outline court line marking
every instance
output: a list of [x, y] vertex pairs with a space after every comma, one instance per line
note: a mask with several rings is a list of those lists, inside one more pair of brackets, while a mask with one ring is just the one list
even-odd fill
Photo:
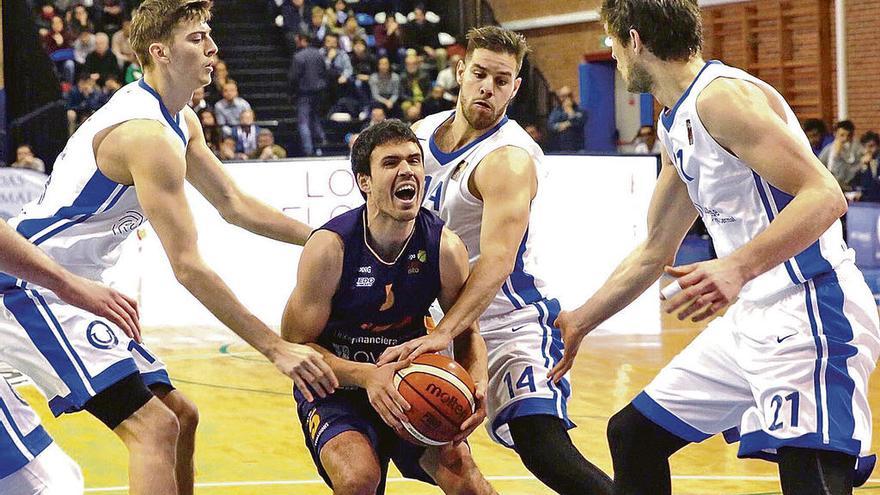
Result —
[[[205, 482], [195, 483], [195, 488], [228, 487], [296, 485], [305, 485], [324, 484], [323, 479], [307, 479], [305, 480], [284, 480], [213, 482]], [[779, 481], [777, 476], [731, 476], [719, 475], [715, 476], [709, 475], [673, 475], [672, 480], [709, 481], [751, 481], [774, 482]], [[487, 481], [538, 481], [534, 476], [486, 476]], [[86, 488], [84, 492], [89, 493], [123, 492], [128, 490], [128, 486]], [[388, 478], [386, 483], [423, 483], [421, 481], [402, 478]], [[866, 483], [880, 483], [880, 479], [869, 479]]]

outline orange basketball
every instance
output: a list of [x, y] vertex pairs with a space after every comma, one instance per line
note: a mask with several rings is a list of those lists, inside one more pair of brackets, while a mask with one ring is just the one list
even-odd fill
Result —
[[394, 379], [398, 391], [412, 408], [406, 412], [409, 422], [404, 424], [406, 432], [402, 437], [413, 444], [431, 446], [442, 445], [451, 441], [460, 431], [461, 424], [475, 412], [474, 394], [475, 388], [473, 380], [464, 368], [452, 359], [438, 354], [424, 354], [415, 359], [410, 366], [397, 372]]

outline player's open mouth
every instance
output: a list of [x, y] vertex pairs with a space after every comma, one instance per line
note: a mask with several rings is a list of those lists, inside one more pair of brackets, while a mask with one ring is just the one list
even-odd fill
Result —
[[393, 193], [395, 198], [408, 203], [413, 201], [416, 195], [417, 190], [415, 184], [409, 183], [404, 183], [397, 186]]
[[492, 108], [488, 103], [482, 101], [477, 101], [472, 104], [474, 105], [487, 110], [491, 112]]

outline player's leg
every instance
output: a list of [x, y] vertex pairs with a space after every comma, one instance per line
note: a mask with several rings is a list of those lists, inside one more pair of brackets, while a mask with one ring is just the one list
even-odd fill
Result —
[[857, 458], [854, 456], [838, 452], [788, 447], [778, 449], [780, 480], [784, 495], [812, 494], [819, 495], [849, 495], [853, 493], [854, 468]]
[[[481, 332], [487, 344], [489, 372], [489, 383], [487, 388], [488, 430], [493, 440], [515, 450], [520, 456], [525, 466], [545, 484], [562, 493], [610, 493], [610, 478], [587, 461], [571, 442], [567, 430], [575, 426], [567, 416], [567, 400], [572, 390], [567, 377], [556, 384], [546, 378], [549, 371], [562, 357], [563, 347], [559, 330], [552, 325], [559, 311], [559, 304], [554, 300], [547, 300], [518, 310], [513, 317], [506, 315], [497, 323], [491, 319], [481, 321]], [[555, 444], [540, 435], [549, 435], [561, 442], [558, 450], [548, 455], [547, 448], [557, 448]]]
[[584, 494], [612, 494], [612, 480], [602, 471], [586, 459], [572, 443], [565, 424], [562, 419], [551, 415], [532, 415], [514, 418], [508, 423], [514, 443], [514, 447], [527, 469], [546, 485], [558, 493], [565, 495]]
[[671, 478], [668, 457], [689, 443], [650, 420], [630, 404], [609, 419], [607, 434], [612, 457], [615, 476], [613, 493], [620, 495], [627, 494], [643, 494], [648, 493], [662, 495], [671, 493]]
[[162, 382], [150, 387], [151, 391], [174, 413], [177, 418], [179, 426], [179, 435], [177, 440], [176, 461], [175, 471], [179, 495], [192, 495], [194, 490], [194, 457], [196, 434], [199, 418], [199, 413], [196, 405], [179, 391]]
[[175, 464], [179, 424], [174, 413], [149, 391], [139, 373], [134, 373], [103, 390], [86, 403], [84, 408], [110, 428], [124, 442], [129, 454], [129, 492], [134, 495], [176, 495], [178, 491], [175, 474]]
[[672, 493], [668, 457], [690, 442], [699, 442], [717, 433], [738, 426], [743, 414], [754, 403], [749, 383], [743, 378], [733, 355], [738, 352], [732, 325], [728, 320], [735, 316], [736, 308], [731, 308], [725, 316], [715, 320], [663, 369], [648, 386], [627, 406], [610, 419], [607, 431], [614, 469], [614, 493], [618, 495], [639, 495], [647, 493], [662, 495]]
[[320, 461], [332, 487], [334, 495], [374, 495], [381, 481], [381, 470], [378, 456], [372, 443], [366, 435], [358, 431], [350, 430], [341, 433], [325, 443], [320, 450]]
[[[419, 460], [419, 466], [432, 478], [445, 494], [466, 495], [493, 495], [498, 494], [483, 476], [474, 461], [469, 448], [464, 442], [457, 445], [448, 444], [438, 447], [430, 447], [425, 449]], [[401, 464], [396, 458], [395, 463], [400, 468]], [[416, 478], [416, 476], [407, 476]]]

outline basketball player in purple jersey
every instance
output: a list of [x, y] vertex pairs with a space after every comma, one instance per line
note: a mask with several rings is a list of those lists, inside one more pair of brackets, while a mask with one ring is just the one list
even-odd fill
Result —
[[631, 92], [650, 92], [665, 106], [658, 123], [663, 165], [648, 213], [648, 239], [624, 260], [595, 295], [574, 312], [561, 314], [557, 322], [565, 338], [566, 356], [551, 373], [558, 380], [570, 368], [584, 336], [637, 297], [660, 277], [699, 213], [713, 238], [718, 259], [665, 270], [677, 280], [667, 295], [666, 312], [679, 311], [679, 318], [705, 319], [737, 300], [662, 370], [643, 392], [609, 421], [608, 433], [615, 473], [615, 494], [671, 494], [668, 457], [683, 447], [723, 432], [728, 441], [739, 440], [739, 456], [777, 460], [784, 494], [848, 494], [870, 474], [875, 457], [871, 455], [871, 412], [867, 397], [868, 380], [880, 353], [880, 330], [876, 303], [842, 238], [839, 217], [847, 211], [846, 201], [832, 174], [816, 159], [792, 109], [771, 85], [741, 70], [702, 58], [702, 20], [697, 0], [605, 0], [601, 11], [619, 69]]
[[466, 420], [455, 443], [424, 448], [408, 443], [394, 432], [403, 432], [408, 404], [394, 387], [394, 373], [409, 364], [401, 361], [377, 367], [376, 361], [386, 348], [427, 334], [428, 309], [435, 299], [446, 309], [455, 301], [468, 275], [467, 252], [462, 242], [439, 218], [419, 205], [424, 192], [423, 154], [419, 142], [407, 125], [398, 120], [389, 120], [371, 126], [359, 135], [352, 149], [352, 169], [367, 204], [335, 217], [315, 232], [305, 246], [298, 269], [297, 282], [283, 316], [282, 335], [290, 341], [309, 345], [322, 353], [342, 385], [334, 394], [308, 403], [298, 390], [294, 393], [306, 443], [320, 474], [337, 495], [383, 493], [389, 459], [393, 461], [405, 477], [436, 484], [447, 494], [492, 494], [496, 493], [479, 472], [463, 440], [486, 418], [483, 403], [487, 378], [486, 347], [474, 325], [455, 340], [455, 356], [476, 382], [476, 413]]

